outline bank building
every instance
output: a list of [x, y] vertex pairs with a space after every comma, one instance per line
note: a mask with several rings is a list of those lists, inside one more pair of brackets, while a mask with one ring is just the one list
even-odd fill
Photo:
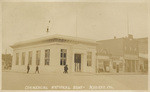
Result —
[[54, 72], [57, 73], [63, 73], [65, 64], [66, 65], [68, 65], [68, 72], [71, 73], [79, 72], [92, 73], [105, 73], [103, 72], [112, 73], [135, 72], [139, 72], [140, 68], [139, 53], [138, 48], [138, 44], [136, 39], [134, 39], [132, 35], [128, 35], [128, 37], [124, 38], [117, 38], [106, 40], [97, 41], [76, 37], [67, 36], [61, 35], [51, 35], [44, 37], [30, 40], [26, 41], [18, 42], [11, 46], [13, 49], [13, 56], [12, 71], [16, 71], [25, 72], [27, 71], [27, 66], [29, 63], [30, 67], [30, 72], [34, 73], [37, 65], [39, 66], [39, 71], [42, 73]]
[[12, 71], [26, 72], [27, 70], [27, 66], [29, 63], [30, 67], [30, 72], [34, 73], [37, 65], [39, 66], [39, 70], [41, 73], [54, 72], [63, 73], [64, 69], [64, 65], [68, 65], [68, 71], [69, 73], [76, 72], [87, 72], [94, 73], [96, 68], [95, 66], [96, 62], [96, 41], [80, 38], [68, 36], [58, 35], [52, 35], [44, 37], [26, 41], [18, 42], [11, 46], [13, 49], [13, 56]]

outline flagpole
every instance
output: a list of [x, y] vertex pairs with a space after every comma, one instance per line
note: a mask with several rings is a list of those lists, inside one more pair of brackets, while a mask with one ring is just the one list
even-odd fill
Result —
[[47, 31], [46, 31], [48, 35], [50, 28], [50, 19], [47, 27]]

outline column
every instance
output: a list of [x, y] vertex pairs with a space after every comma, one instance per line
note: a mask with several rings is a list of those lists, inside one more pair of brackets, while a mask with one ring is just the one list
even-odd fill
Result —
[[28, 65], [28, 62], [29, 58], [28, 60], [29, 52], [27, 50], [25, 53], [25, 65]]
[[72, 59], [73, 57], [72, 56], [73, 52], [72, 54], [72, 49], [70, 47], [67, 52], [67, 62], [69, 71], [67, 72], [72, 72], [72, 67], [73, 69], [72, 63], [73, 63]]
[[36, 50], [33, 50], [32, 53], [32, 66], [36, 66]]
[[92, 51], [92, 65], [93, 71], [91, 72], [96, 73], [96, 63], [97, 65], [96, 60], [97, 60], [96, 57], [96, 51]]
[[137, 72], [137, 60], [135, 60], [135, 72]]
[[72, 72], [75, 72], [75, 68], [74, 59], [74, 54], [76, 53], [72, 53], [72, 65], [71, 63], [72, 67]]
[[[87, 53], [85, 52], [81, 54], [81, 70], [82, 72], [86, 72], [87, 63], [87, 59], [86, 56], [87, 58]], [[93, 64], [93, 63], [92, 62], [92, 64]]]
[[12, 66], [16, 65], [16, 54], [14, 50], [13, 52], [13, 56], [12, 59], [13, 57], [12, 62]]
[[19, 53], [19, 64], [18, 64], [20, 67], [22, 60], [22, 53], [21, 52], [17, 52]]
[[44, 66], [45, 64], [45, 50], [41, 50], [40, 61], [40, 66]]

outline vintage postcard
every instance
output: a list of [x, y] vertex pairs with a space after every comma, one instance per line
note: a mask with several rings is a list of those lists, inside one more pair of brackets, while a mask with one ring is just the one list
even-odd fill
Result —
[[148, 3], [143, 0], [134, 0], [130, 1], [116, 0], [112, 1], [108, 0], [98, 1], [86, 0], [76, 1], [58, 0], [40, 1], [38, 0], [33, 2], [17, 0], [12, 1], [4, 0], [0, 2], [1, 8], [0, 19], [1, 17], [1, 36], [2, 40], [1, 57], [1, 91], [7, 92], [8, 91], [79, 91], [126, 91], [137, 91], [148, 92], [148, 75], [149, 69], [148, 64]]

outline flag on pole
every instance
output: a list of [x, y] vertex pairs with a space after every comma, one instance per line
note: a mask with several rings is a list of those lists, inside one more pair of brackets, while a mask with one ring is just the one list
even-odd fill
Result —
[[[46, 31], [48, 34], [49, 30], [49, 26], [47, 26], [47, 31]], [[49, 19], [49, 25], [51, 21]]]
[[46, 30], [47, 34], [49, 31], [49, 27], [47, 27], [47, 32]]

